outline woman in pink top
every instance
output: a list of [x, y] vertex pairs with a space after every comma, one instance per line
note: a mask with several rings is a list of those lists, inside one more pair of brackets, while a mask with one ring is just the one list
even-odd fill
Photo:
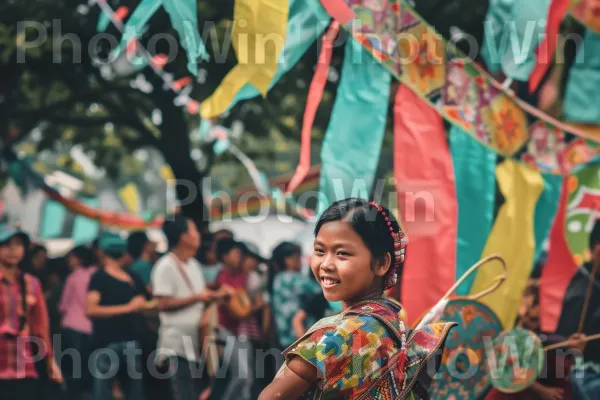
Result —
[[70, 356], [63, 357], [61, 366], [66, 382], [69, 399], [81, 399], [83, 392], [90, 380], [87, 366], [91, 340], [92, 324], [86, 314], [88, 286], [92, 275], [97, 270], [93, 265], [94, 259], [92, 251], [84, 246], [77, 246], [66, 255], [69, 268], [71, 272], [66, 281], [59, 305], [59, 311], [62, 316], [61, 326], [62, 330], [62, 350], [73, 349], [81, 356], [79, 361]]

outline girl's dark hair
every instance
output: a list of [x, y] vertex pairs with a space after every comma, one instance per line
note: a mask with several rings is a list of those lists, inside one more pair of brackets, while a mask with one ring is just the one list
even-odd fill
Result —
[[[384, 216], [373, 206], [366, 200], [358, 198], [348, 198], [333, 203], [330, 207], [325, 210], [319, 219], [314, 230], [314, 235], [317, 236], [323, 225], [329, 222], [340, 221], [345, 221], [349, 223], [357, 234], [360, 236], [366, 246], [371, 252], [373, 261], [380, 259], [389, 253], [393, 265], [395, 259], [394, 248], [394, 241]], [[399, 232], [400, 227], [394, 215], [386, 208], [382, 206], [391, 223], [391, 226], [395, 233]], [[402, 272], [400, 268], [397, 272], [399, 281], [401, 278]]]
[[88, 268], [94, 265], [96, 261], [92, 250], [86, 246], [80, 245], [72, 249], [68, 254], [73, 254], [79, 260], [81, 264], [80, 266], [84, 268]]

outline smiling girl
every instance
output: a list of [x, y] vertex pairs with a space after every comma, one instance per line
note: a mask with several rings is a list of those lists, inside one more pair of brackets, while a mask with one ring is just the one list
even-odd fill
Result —
[[406, 329], [400, 317], [400, 307], [395, 303], [384, 299], [383, 293], [400, 281], [407, 243], [404, 233], [391, 213], [381, 205], [361, 199], [349, 198], [332, 204], [322, 215], [315, 228], [315, 237], [311, 268], [328, 301], [343, 303], [343, 313], [320, 320], [302, 337], [284, 351], [285, 362], [274, 381], [261, 393], [260, 399], [375, 399], [415, 399], [428, 398], [427, 390], [440, 362], [445, 339], [453, 324], [436, 324], [417, 331]]

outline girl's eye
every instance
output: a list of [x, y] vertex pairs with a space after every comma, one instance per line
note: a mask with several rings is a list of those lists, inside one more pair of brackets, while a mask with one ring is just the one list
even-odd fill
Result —
[[323, 249], [317, 248], [315, 248], [314, 251], [314, 253], [321, 254], [325, 253], [324, 252]]
[[342, 251], [339, 251], [337, 254], [340, 256], [350, 256], [350, 254], [346, 252]]

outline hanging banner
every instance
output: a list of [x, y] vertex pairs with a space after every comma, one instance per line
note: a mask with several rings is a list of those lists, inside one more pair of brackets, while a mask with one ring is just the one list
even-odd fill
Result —
[[536, 64], [531, 74], [529, 82], [529, 89], [531, 93], [536, 91], [547, 72], [549, 68], [553, 63], [554, 57], [559, 40], [561, 23], [568, 9], [570, 0], [552, 0], [548, 11], [545, 36], [543, 38], [536, 51]]
[[231, 40], [237, 57], [238, 63], [227, 75], [213, 94], [202, 103], [200, 112], [203, 118], [217, 117], [226, 111], [239, 91], [247, 84], [252, 85], [261, 95], [265, 96], [269, 89], [278, 69], [278, 60], [284, 45], [288, 27], [289, 0], [236, 0], [234, 11], [233, 29], [231, 33]]
[[540, 328], [542, 332], [555, 332], [557, 327], [561, 312], [563, 300], [568, 286], [571, 279], [577, 270], [577, 266], [574, 261], [566, 239], [566, 219], [569, 194], [571, 184], [568, 178], [563, 181], [561, 193], [560, 202], [556, 216], [553, 223], [550, 238], [548, 257], [546, 263], [543, 267], [539, 285], [540, 319]]
[[498, 74], [501, 70], [508, 77], [512, 79], [527, 82], [535, 64], [535, 50], [544, 34], [544, 29], [550, 0], [531, 0], [527, 1], [503, 0], [492, 0], [489, 5], [484, 28], [484, 42], [482, 48], [482, 55], [490, 71], [494, 74]]
[[317, 110], [322, 100], [323, 95], [329, 72], [333, 48], [333, 43], [339, 32], [339, 22], [333, 21], [328, 30], [322, 39], [322, 45], [316, 69], [310, 86], [304, 113], [303, 122], [301, 133], [301, 140], [300, 159], [295, 173], [286, 189], [286, 194], [291, 194], [303, 181], [311, 167], [311, 143], [312, 129]]
[[[391, 75], [363, 49], [360, 44], [352, 40], [346, 42], [344, 63], [331, 118], [322, 147], [321, 156], [322, 161], [317, 215], [320, 215], [332, 202], [349, 197], [359, 197], [368, 198], [373, 186], [386, 125], [391, 81]], [[361, 118], [348, 118], [359, 114]]]
[[[497, 167], [496, 174], [499, 186], [505, 200], [498, 214], [481, 258], [496, 254], [504, 258], [508, 267], [508, 278], [499, 289], [483, 297], [480, 301], [489, 306], [500, 319], [505, 329], [512, 328], [515, 323], [522, 294], [533, 266], [535, 245], [534, 228], [534, 211], [539, 198], [543, 190], [544, 182], [540, 173], [532, 170], [512, 160], [508, 159]], [[482, 268], [478, 272], [471, 289], [471, 293], [478, 293], [488, 288], [498, 274], [498, 270], [493, 268]]]
[[136, 185], [132, 183], [129, 183], [124, 186], [118, 190], [119, 197], [125, 206], [128, 212], [134, 215], [139, 215], [141, 202], [139, 193]]
[[565, 91], [564, 108], [564, 115], [567, 120], [580, 123], [600, 125], [600, 107], [590, 107], [591, 104], [600, 104], [600, 92], [598, 89], [600, 86], [600, 34], [589, 30], [585, 32], [583, 43], [579, 47], [576, 59], [570, 69]]
[[566, 219], [566, 236], [568, 244], [576, 265], [580, 266], [585, 262], [590, 261], [591, 257], [589, 246], [589, 237], [596, 220], [600, 215], [600, 164], [594, 164], [587, 167], [575, 175], [567, 178], [569, 195]]
[[[292, 69], [309, 48], [326, 29], [330, 18], [326, 11], [317, 0], [289, 0], [289, 20], [287, 26], [287, 33], [283, 50], [278, 65], [277, 72], [271, 83], [270, 88], [274, 85], [291, 69]], [[261, 93], [257, 88], [250, 84], [245, 84], [242, 88], [238, 90], [230, 104], [222, 105], [206, 105], [204, 111], [200, 110], [202, 116], [215, 114], [215, 109], [225, 107], [227, 111], [233, 107], [240, 101], [246, 100], [260, 95]]]
[[[456, 279], [460, 278], [472, 265], [479, 261], [491, 229], [493, 220], [496, 195], [495, 184], [495, 174], [497, 154], [480, 143], [458, 127], [452, 126], [449, 135], [449, 140], [457, 191], [458, 215], [458, 224], [456, 266]], [[476, 276], [471, 274], [457, 289], [457, 295], [467, 295]]]
[[412, 323], [437, 303], [452, 285], [455, 281], [456, 246], [458, 210], [453, 166], [442, 118], [432, 108], [428, 106], [406, 86], [401, 85], [396, 95], [394, 110], [394, 174], [398, 196], [398, 212], [409, 241], [409, 250], [404, 265], [401, 292], [402, 298], [401, 302], [406, 309]]
[[[501, 84], [493, 80], [487, 73], [449, 43], [431, 27], [404, 1], [375, 2], [366, 0], [347, 0], [358, 18], [343, 26], [356, 40], [363, 44], [396, 78], [409, 87], [421, 98], [425, 100], [453, 124], [461, 128], [488, 147], [505, 156], [520, 158], [531, 136], [530, 125], [541, 122], [562, 131], [575, 133], [574, 128], [559, 122], [504, 91]], [[600, 152], [598, 143], [578, 137], [569, 138], [565, 142], [560, 157], [565, 158], [568, 151], [578, 150], [576, 165], [587, 163]], [[576, 149], [570, 149], [568, 145], [579, 138], [583, 140]], [[538, 152], [545, 154], [555, 149], [538, 149]], [[584, 132], [577, 131], [577, 135], [584, 137], [590, 136]], [[560, 173], [566, 175], [572, 171], [563, 169]], [[575, 167], [568, 164], [564, 167]]]
[[560, 198], [563, 179], [561, 176], [548, 175], [544, 175], [544, 189], [535, 208], [534, 223], [535, 247], [534, 262], [537, 261], [543, 250], [544, 243], [549, 237], [551, 227], [557, 211]]

